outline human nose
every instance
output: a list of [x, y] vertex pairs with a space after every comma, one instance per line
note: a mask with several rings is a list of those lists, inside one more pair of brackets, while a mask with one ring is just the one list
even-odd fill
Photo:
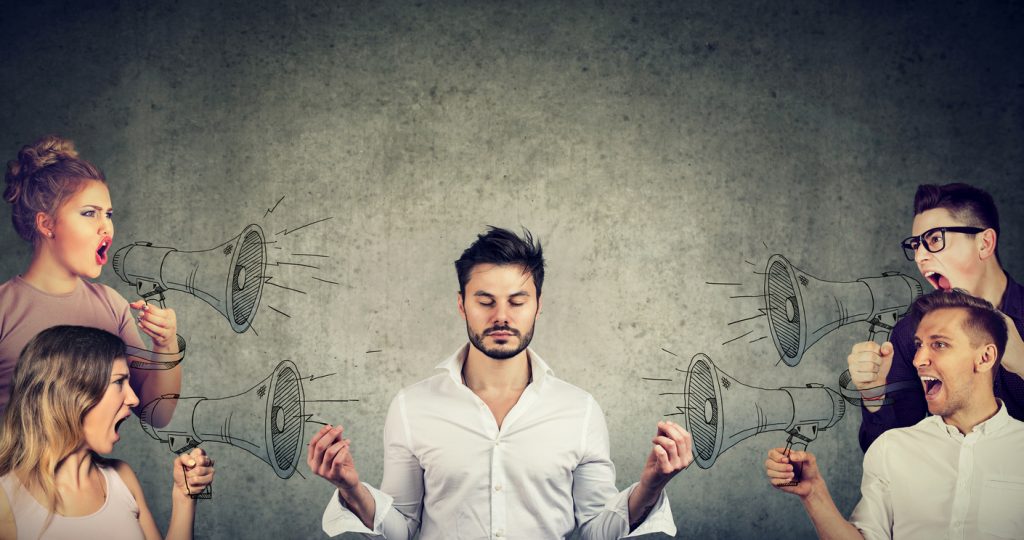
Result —
[[498, 303], [494, 311], [493, 322], [500, 323], [507, 323], [508, 319], [508, 307], [502, 303]]
[[913, 365], [918, 369], [928, 366], [931, 363], [929, 355], [929, 348], [922, 346], [916, 350], [913, 360]]
[[98, 232], [102, 235], [108, 234], [112, 236], [113, 232], [113, 223], [112, 218], [104, 214], [100, 218], [100, 223], [98, 228]]
[[930, 259], [931, 253], [927, 250], [923, 241], [920, 241], [917, 247], [914, 252], [914, 256], [915, 262], [920, 263]]
[[133, 408], [139, 404], [139, 398], [130, 384], [127, 387], [127, 393], [125, 403], [129, 408]]

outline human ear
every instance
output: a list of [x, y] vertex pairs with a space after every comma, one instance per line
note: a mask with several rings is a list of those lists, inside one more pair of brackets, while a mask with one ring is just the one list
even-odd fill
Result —
[[994, 344], [987, 344], [983, 349], [981, 354], [975, 358], [975, 372], [984, 372], [992, 370], [994, 368], [998, 354], [998, 350]]
[[467, 316], [465, 311], [464, 302], [464, 297], [462, 292], [457, 292], [457, 305], [460, 316], [465, 320], [467, 320]]
[[41, 237], [53, 238], [54, 220], [49, 215], [44, 212], [37, 212], [35, 219], [36, 230]]
[[994, 255], [997, 244], [997, 235], [994, 229], [989, 228], [977, 234], [977, 244], [980, 258], [984, 260]]

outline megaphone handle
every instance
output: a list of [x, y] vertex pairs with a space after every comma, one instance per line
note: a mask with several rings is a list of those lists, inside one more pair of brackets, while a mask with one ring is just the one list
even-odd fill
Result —
[[156, 301], [160, 308], [162, 309], [166, 309], [165, 298], [163, 291], [161, 291], [157, 293], [156, 297]]
[[[783, 454], [788, 457], [793, 449], [801, 451], [805, 451], [807, 447], [807, 443], [800, 440], [794, 441], [794, 437], [790, 436], [787, 440]], [[798, 485], [801, 479], [801, 465], [796, 463], [792, 463], [794, 477], [792, 481], [780, 485], [783, 486], [794, 486]]]
[[882, 344], [889, 340], [890, 335], [890, 331], [884, 328], [880, 328], [872, 326], [869, 339], [873, 342], [880, 344]]
[[187, 469], [183, 464], [182, 466], [183, 478], [185, 482], [186, 487], [189, 491], [189, 497], [195, 500], [212, 499], [212, 484], [208, 484], [201, 492], [197, 493], [191, 493], [191, 489], [188, 483], [187, 476]]

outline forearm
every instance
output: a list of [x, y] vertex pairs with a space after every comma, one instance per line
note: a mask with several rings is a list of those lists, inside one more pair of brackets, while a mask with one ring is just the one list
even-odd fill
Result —
[[1002, 367], [1008, 371], [1024, 377], [1024, 343], [1013, 319], [1003, 313], [1003, 317], [1007, 325], [1007, 341], [1001, 363]]
[[630, 494], [628, 499], [629, 521], [629, 529], [632, 531], [642, 524], [659, 499], [663, 488], [653, 488], [645, 486], [641, 481]]
[[150, 408], [148, 415], [145, 419], [148, 424], [158, 428], [166, 426], [171, 420], [178, 400], [173, 398], [164, 398], [164, 396], [179, 396], [181, 389], [181, 365], [165, 370], [131, 369], [132, 386], [139, 398], [138, 405], [132, 409], [138, 417], [143, 418], [142, 413], [150, 403], [156, 400], [161, 400], [158, 406]]
[[343, 490], [339, 488], [337, 491], [339, 499], [343, 506], [347, 507], [352, 513], [358, 517], [367, 528], [372, 530], [374, 527], [374, 520], [376, 509], [376, 504], [373, 497], [361, 482], [354, 490]]
[[814, 526], [820, 540], [863, 540], [863, 536], [860, 531], [846, 520], [835, 505], [827, 488], [822, 481], [821, 486], [816, 486], [810, 495], [801, 499], [804, 507]]
[[172, 509], [170, 521], [167, 531], [166, 540], [192, 540], [193, 536], [195, 512], [196, 510], [196, 500], [176, 489], [172, 494]]

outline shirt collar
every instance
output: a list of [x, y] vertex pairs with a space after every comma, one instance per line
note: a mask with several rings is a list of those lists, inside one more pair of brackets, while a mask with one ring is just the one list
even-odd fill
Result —
[[[974, 426], [971, 433], [977, 433], [981, 436], [988, 436], [996, 433], [1008, 424], [1010, 417], [1002, 401], [998, 398], [996, 399], [998, 407], [997, 412], [990, 418]], [[952, 425], [945, 423], [940, 416], [937, 415], [928, 417], [937, 427], [943, 430], [949, 435], [958, 439], [962, 439], [966, 436], [960, 433], [959, 429]]]
[[[435, 369], [440, 369], [447, 370], [450, 378], [459, 385], [462, 385], [462, 367], [467, 357], [470, 344], [466, 343], [457, 351], [451, 356], [436, 366]], [[541, 386], [549, 375], [554, 376], [553, 371], [543, 359], [529, 347], [525, 350], [531, 363], [533, 382]]]

